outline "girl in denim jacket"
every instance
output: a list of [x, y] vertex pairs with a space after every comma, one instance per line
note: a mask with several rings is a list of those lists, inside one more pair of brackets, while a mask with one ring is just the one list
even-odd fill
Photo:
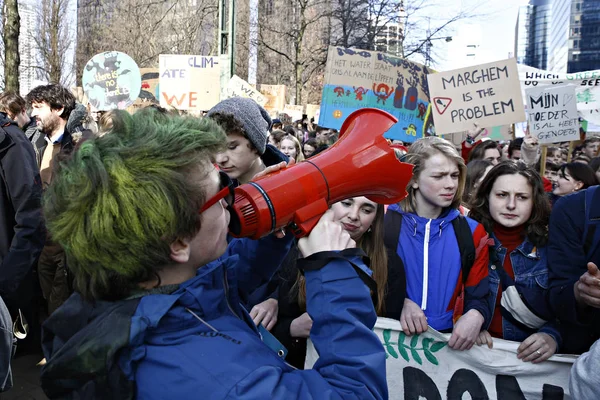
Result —
[[542, 362], [556, 353], [561, 341], [561, 337], [553, 315], [546, 301], [546, 294], [548, 287], [548, 275], [546, 249], [548, 237], [547, 227], [551, 208], [549, 202], [544, 194], [543, 183], [539, 174], [522, 163], [511, 161], [505, 161], [494, 167], [479, 186], [470, 216], [484, 225], [494, 242], [490, 249], [489, 280], [490, 294], [489, 299], [490, 307], [494, 310], [491, 322], [478, 338], [477, 344], [487, 343], [492, 348], [492, 337], [521, 342], [517, 356], [524, 361], [536, 363]]

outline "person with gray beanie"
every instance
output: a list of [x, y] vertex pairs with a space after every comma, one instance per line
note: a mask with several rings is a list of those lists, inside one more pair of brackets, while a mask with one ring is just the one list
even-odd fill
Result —
[[251, 99], [238, 97], [224, 100], [217, 104], [207, 113], [207, 117], [213, 119], [224, 129], [228, 136], [227, 150], [217, 155], [216, 160], [219, 168], [241, 184], [249, 182], [255, 174], [267, 167], [283, 161], [287, 161], [287, 157], [280, 152], [274, 147], [268, 145], [268, 136], [272, 121], [266, 110]]
[[[268, 112], [253, 100], [247, 98], [235, 97], [220, 102], [207, 112], [207, 117], [217, 122], [227, 134], [227, 145], [225, 151], [216, 155], [215, 160], [220, 170], [224, 172], [240, 184], [248, 183], [258, 173], [270, 166], [283, 162], [288, 162], [288, 158], [274, 146], [268, 143], [268, 137], [272, 122]], [[277, 321], [278, 307], [278, 297], [279, 279], [277, 273], [269, 282], [259, 287], [251, 293], [245, 305], [256, 325], [262, 324], [267, 330], [271, 330]]]

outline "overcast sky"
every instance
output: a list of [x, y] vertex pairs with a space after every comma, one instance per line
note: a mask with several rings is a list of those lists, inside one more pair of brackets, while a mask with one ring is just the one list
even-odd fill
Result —
[[[519, 6], [527, 4], [529, 0], [447, 0], [446, 5], [441, 7], [440, 11], [441, 15], [450, 15], [462, 7], [470, 10], [474, 6], [479, 5], [475, 12], [485, 14], [485, 16], [455, 23], [454, 28], [457, 29], [463, 24], [475, 23], [481, 25], [482, 38], [481, 43], [479, 60], [483, 62], [490, 62], [507, 58], [509, 53], [514, 51], [514, 40], [516, 23]], [[444, 51], [441, 51], [438, 56], [440, 60], [438, 66], [439, 70], [445, 70], [444, 66], [445, 62], [444, 58], [448, 57]], [[442, 40], [437, 42], [441, 44]]]

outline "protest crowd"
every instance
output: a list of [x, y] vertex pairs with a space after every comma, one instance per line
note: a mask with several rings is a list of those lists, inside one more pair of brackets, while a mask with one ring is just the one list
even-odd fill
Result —
[[[327, 128], [307, 116], [297, 120], [282, 112], [274, 118], [254, 100], [238, 96], [219, 101], [201, 117], [151, 104], [133, 113], [122, 110], [98, 111], [78, 102], [70, 90], [55, 83], [36, 87], [24, 97], [9, 91], [0, 94], [1, 231], [0, 304], [0, 391], [9, 390], [18, 377], [11, 376], [11, 360], [23, 354], [41, 352], [40, 383], [48, 398], [109, 399], [395, 399], [388, 389], [386, 362], [390, 355], [373, 329], [379, 317], [400, 322], [402, 334], [410, 338], [432, 330], [446, 335], [449, 352], [467, 352], [475, 348], [491, 351], [498, 339], [519, 343], [516, 357], [523, 363], [543, 365], [559, 354], [579, 355], [571, 369], [568, 389], [572, 399], [599, 399], [600, 330], [600, 136], [582, 135], [581, 140], [543, 145], [527, 130], [523, 137], [500, 141], [481, 139], [484, 129], [473, 123], [460, 147], [439, 136], [424, 135], [411, 142], [388, 140], [399, 161], [413, 166], [403, 201], [385, 205], [360, 194], [332, 203], [305, 237], [290, 229], [275, 229], [258, 239], [232, 237], [237, 188], [316, 160], [346, 138], [346, 131]], [[313, 366], [307, 363], [309, 343], [319, 355]], [[346, 154], [338, 154], [340, 170], [345, 168]], [[358, 175], [346, 179], [368, 181], [373, 177]]]

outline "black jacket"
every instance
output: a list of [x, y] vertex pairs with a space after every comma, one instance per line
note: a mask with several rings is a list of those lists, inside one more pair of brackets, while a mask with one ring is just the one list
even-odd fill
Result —
[[41, 199], [42, 187], [33, 149], [27, 138], [14, 122], [7, 118], [6, 113], [0, 113], [0, 175], [1, 179], [0, 186], [0, 296], [8, 297], [16, 291], [22, 280], [32, 267], [36, 261], [44, 244], [45, 234], [41, 209]]

